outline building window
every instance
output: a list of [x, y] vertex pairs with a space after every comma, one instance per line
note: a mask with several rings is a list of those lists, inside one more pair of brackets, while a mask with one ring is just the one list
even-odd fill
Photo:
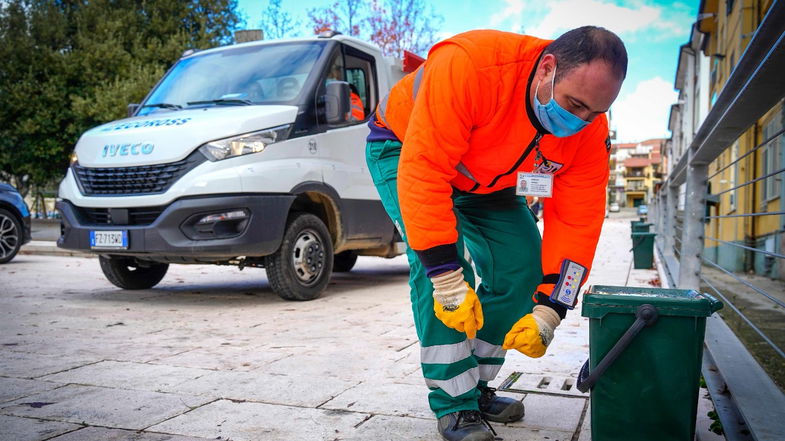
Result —
[[763, 125], [763, 138], [764, 140], [774, 137], [766, 145], [763, 152], [763, 175], [774, 174], [764, 180], [763, 191], [763, 201], [766, 202], [778, 198], [782, 187], [783, 177], [783, 152], [785, 141], [784, 136], [781, 132], [783, 128], [783, 117], [785, 117], [785, 111], [782, 111]]
[[[731, 152], [731, 161], [732, 165], [729, 170], [730, 175], [729, 180], [729, 188], [736, 187], [736, 181], [738, 174], [739, 163], [737, 162], [733, 163], [738, 157], [738, 139], [732, 147]], [[737, 189], [730, 192], [729, 198], [729, 208], [730, 212], [736, 211], [736, 206], [738, 195], [738, 189]]]

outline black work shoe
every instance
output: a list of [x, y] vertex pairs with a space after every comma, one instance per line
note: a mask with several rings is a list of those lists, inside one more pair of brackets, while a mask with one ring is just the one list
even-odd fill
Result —
[[438, 429], [443, 438], [448, 441], [493, 441], [495, 438], [489, 427], [483, 420], [479, 411], [469, 410], [454, 412], [438, 418]]
[[495, 422], [506, 423], [521, 420], [524, 416], [525, 410], [522, 402], [511, 398], [495, 396], [495, 388], [477, 386], [481, 393], [480, 397], [478, 401], [480, 411], [485, 419]]

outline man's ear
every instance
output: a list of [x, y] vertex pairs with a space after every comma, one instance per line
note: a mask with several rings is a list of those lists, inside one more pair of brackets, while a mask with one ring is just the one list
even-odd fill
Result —
[[551, 74], [553, 70], [556, 66], [556, 57], [552, 54], [546, 54], [542, 56], [536, 70], [535, 75], [534, 82], [543, 81]]

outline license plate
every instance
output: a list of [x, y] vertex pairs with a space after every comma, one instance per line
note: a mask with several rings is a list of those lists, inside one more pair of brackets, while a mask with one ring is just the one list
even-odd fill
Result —
[[90, 231], [90, 244], [91, 248], [128, 249], [128, 232], [124, 230], [120, 231]]

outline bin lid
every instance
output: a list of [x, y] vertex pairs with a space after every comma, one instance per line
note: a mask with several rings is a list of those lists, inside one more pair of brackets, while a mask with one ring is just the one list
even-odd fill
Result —
[[651, 236], [656, 236], [656, 233], [652, 232], [633, 232], [630, 234], [634, 237]]
[[612, 286], [596, 285], [589, 287], [583, 298], [582, 316], [592, 318], [601, 318], [610, 313], [635, 314], [638, 307], [643, 304], [651, 304], [657, 308], [659, 315], [702, 317], [708, 317], [714, 312], [722, 308], [723, 304], [711, 295], [691, 290], [655, 288]]

